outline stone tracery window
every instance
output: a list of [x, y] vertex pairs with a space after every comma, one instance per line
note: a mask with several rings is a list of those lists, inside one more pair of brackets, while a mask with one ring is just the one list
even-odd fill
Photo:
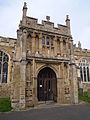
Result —
[[89, 69], [89, 64], [87, 60], [86, 59], [82, 59], [79, 64], [80, 68], [80, 72], [81, 80], [84, 82], [90, 82], [90, 78]]
[[8, 73], [8, 66], [9, 56], [7, 54], [0, 50], [0, 83], [7, 83]]
[[86, 81], [86, 69], [87, 68], [83, 67], [84, 79], [85, 83]]
[[44, 47], [45, 43], [45, 37], [43, 35], [42, 40], [42, 44]]
[[83, 76], [82, 67], [80, 67], [80, 76], [83, 82]]
[[90, 80], [89, 69], [89, 67], [87, 67], [87, 78], [89, 82]]
[[53, 47], [53, 38], [51, 38], [51, 47]]
[[49, 37], [47, 37], [47, 46], [49, 46]]

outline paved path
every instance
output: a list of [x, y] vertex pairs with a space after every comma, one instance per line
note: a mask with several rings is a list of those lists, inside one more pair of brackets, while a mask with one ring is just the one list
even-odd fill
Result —
[[37, 109], [33, 109], [26, 111], [17, 112], [5, 113], [0, 113], [0, 120], [90, 120], [90, 105], [78, 105], [66, 106], [62, 106], [62, 105], [58, 107], [46, 108]]

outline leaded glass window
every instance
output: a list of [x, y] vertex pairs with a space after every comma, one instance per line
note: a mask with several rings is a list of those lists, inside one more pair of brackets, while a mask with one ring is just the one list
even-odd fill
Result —
[[89, 67], [87, 67], [87, 77], [88, 81], [90, 81], [89, 76]]
[[53, 47], [53, 39], [51, 37], [51, 47]]
[[89, 63], [86, 59], [82, 59], [79, 64], [80, 68], [80, 72], [81, 80], [84, 82], [90, 82], [90, 78], [89, 67]]
[[80, 67], [80, 73], [81, 79], [83, 82], [83, 76], [82, 71], [82, 67]]
[[0, 51], [0, 83], [7, 83], [8, 75], [8, 64], [9, 58], [7, 54], [2, 51]]
[[43, 35], [42, 42], [43, 47], [45, 44], [45, 37]]
[[84, 74], [84, 80], [86, 83], [86, 70], [84, 66], [83, 70]]
[[47, 37], [47, 44], [49, 47], [49, 37]]

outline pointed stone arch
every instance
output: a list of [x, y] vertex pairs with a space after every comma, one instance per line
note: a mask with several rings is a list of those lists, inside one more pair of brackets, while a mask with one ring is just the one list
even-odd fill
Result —
[[53, 69], [52, 69], [49, 67], [45, 67], [41, 69], [40, 69], [37, 76], [37, 95], [38, 101], [43, 101], [50, 100], [57, 101], [57, 79], [56, 74]]

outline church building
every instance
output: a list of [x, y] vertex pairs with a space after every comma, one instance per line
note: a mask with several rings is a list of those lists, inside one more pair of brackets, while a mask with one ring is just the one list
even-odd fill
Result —
[[1, 92], [0, 97], [6, 97], [10, 96], [12, 108], [15, 109], [24, 109], [27, 107], [37, 106], [38, 105], [40, 101], [52, 101], [61, 104], [78, 104], [78, 89], [82, 87], [83, 91], [87, 91], [90, 87], [90, 74], [89, 70], [90, 64], [90, 50], [84, 49], [81, 48], [81, 44], [79, 41], [78, 46], [77, 48], [75, 44], [73, 44], [73, 39], [71, 34], [70, 25], [70, 20], [68, 15], [66, 16], [65, 25], [58, 24], [56, 28], [53, 22], [50, 21], [50, 16], [46, 16], [46, 20], [42, 20], [41, 24], [38, 23], [38, 19], [30, 17], [27, 16], [27, 6], [25, 1], [23, 8], [23, 12], [22, 19], [20, 22], [19, 27], [17, 31], [17, 39], [11, 38], [0, 37], [0, 94]]

